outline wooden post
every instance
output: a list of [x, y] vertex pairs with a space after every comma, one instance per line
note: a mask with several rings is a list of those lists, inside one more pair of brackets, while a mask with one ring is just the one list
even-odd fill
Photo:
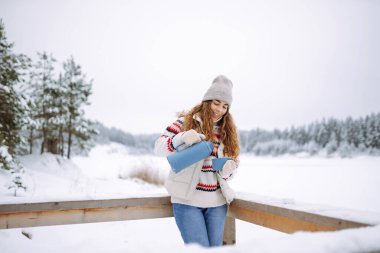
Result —
[[236, 244], [236, 233], [235, 218], [233, 218], [228, 216], [227, 215], [224, 229], [223, 244], [224, 245], [232, 245]]

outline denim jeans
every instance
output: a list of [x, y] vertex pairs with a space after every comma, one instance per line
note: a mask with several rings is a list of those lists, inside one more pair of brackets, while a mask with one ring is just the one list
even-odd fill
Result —
[[191, 206], [183, 204], [173, 203], [173, 211], [176, 223], [179, 229], [185, 244], [193, 243], [197, 243], [205, 247], [216, 246], [222, 246], [225, 221], [226, 220], [227, 206], [226, 204], [221, 206], [208, 208], [203, 208]]

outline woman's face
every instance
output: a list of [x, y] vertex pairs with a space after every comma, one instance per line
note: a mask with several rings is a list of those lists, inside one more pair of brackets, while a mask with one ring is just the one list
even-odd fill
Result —
[[227, 111], [228, 107], [228, 105], [226, 102], [218, 100], [212, 100], [211, 105], [211, 116], [213, 121], [215, 122], [221, 118]]

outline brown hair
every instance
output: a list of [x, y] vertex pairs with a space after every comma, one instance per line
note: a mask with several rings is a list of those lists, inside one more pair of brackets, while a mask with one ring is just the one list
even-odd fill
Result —
[[[213, 124], [214, 126], [211, 116], [211, 104], [212, 100], [206, 100], [192, 108], [189, 112], [184, 115], [184, 129], [185, 131], [193, 129], [200, 133], [204, 134], [206, 136], [206, 140], [210, 141], [214, 141]], [[224, 155], [235, 159], [239, 156], [240, 151], [239, 142], [236, 125], [233, 120], [232, 116], [229, 112], [229, 106], [227, 111], [219, 122], [220, 128], [221, 141], [224, 145]], [[199, 122], [192, 117], [198, 112], [202, 122], [202, 127]]]

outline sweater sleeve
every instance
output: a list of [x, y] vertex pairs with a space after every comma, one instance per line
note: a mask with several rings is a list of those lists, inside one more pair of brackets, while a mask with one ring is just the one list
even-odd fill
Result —
[[184, 119], [183, 117], [182, 117], [177, 119], [177, 120], [167, 127], [163, 134], [155, 141], [154, 150], [155, 154], [159, 156], [163, 156], [165, 157], [170, 154], [177, 151], [180, 145], [182, 147], [183, 141], [182, 143], [181, 137], [184, 132], [182, 132]]

